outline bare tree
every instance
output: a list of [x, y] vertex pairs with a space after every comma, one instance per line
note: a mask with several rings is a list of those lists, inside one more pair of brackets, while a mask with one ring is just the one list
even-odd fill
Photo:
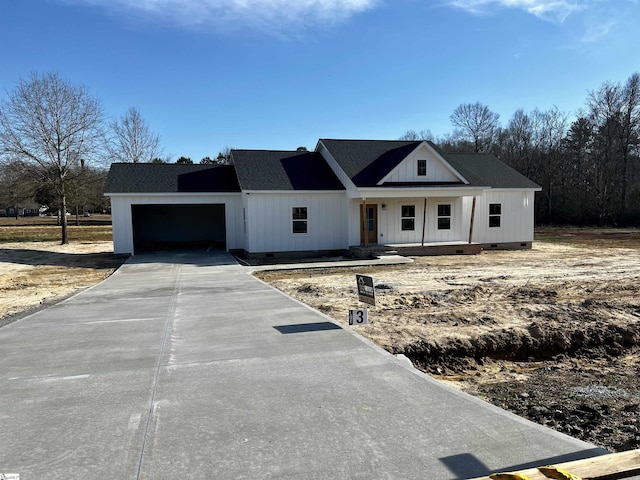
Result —
[[631, 153], [640, 143], [640, 74], [634, 73], [627, 81], [621, 92], [622, 101], [619, 137], [620, 152], [622, 157], [622, 161], [621, 216], [622, 220], [626, 222], [627, 208], [628, 199], [627, 194], [629, 187], [629, 164]]
[[112, 161], [130, 163], [143, 163], [150, 162], [155, 158], [159, 157], [161, 152], [160, 145], [160, 138], [158, 134], [151, 131], [148, 124], [142, 117], [137, 108], [131, 107], [126, 114], [118, 119], [111, 122], [111, 137], [107, 147]]
[[568, 115], [560, 110], [555, 106], [545, 112], [535, 109], [531, 115], [535, 142], [539, 162], [536, 168], [540, 170], [539, 177], [542, 182], [544, 207], [542, 219], [547, 222], [554, 221], [554, 204], [553, 200], [557, 195], [556, 189], [562, 190], [568, 174], [562, 155], [563, 140], [568, 130]]
[[405, 132], [398, 140], [415, 141], [424, 140], [431, 141], [435, 141], [435, 138], [430, 129], [422, 130], [419, 132], [410, 129]]
[[533, 131], [533, 123], [531, 117], [525, 113], [523, 109], [517, 109], [510, 121], [506, 130], [508, 136], [509, 164], [528, 177], [533, 173], [532, 155]]
[[450, 119], [460, 137], [472, 142], [475, 152], [481, 152], [489, 149], [497, 129], [499, 120], [499, 114], [493, 112], [486, 106], [477, 102], [473, 104], [469, 103], [458, 106], [451, 116]]
[[597, 162], [594, 162], [593, 148], [595, 133], [595, 129], [591, 120], [583, 116], [575, 120], [570, 126], [563, 142], [565, 157], [571, 171], [572, 184], [563, 193], [571, 197], [577, 216], [573, 221], [578, 221], [583, 224], [592, 222], [594, 207], [594, 200], [598, 198], [598, 190], [602, 182], [602, 173]]
[[598, 141], [601, 163], [607, 167], [613, 174], [610, 180], [610, 190], [618, 192], [618, 197], [615, 201], [616, 205], [612, 205], [611, 214], [615, 211], [618, 221], [626, 223], [629, 204], [628, 194], [630, 181], [629, 175], [631, 159], [640, 142], [640, 74], [636, 73], [629, 78], [625, 84], [606, 82], [596, 91], [589, 92], [588, 105], [590, 117], [598, 129]]
[[54, 188], [60, 200], [61, 226], [61, 244], [68, 244], [66, 212], [66, 186], [75, 168], [79, 167], [84, 159], [94, 158], [103, 144], [103, 110], [99, 101], [91, 95], [85, 87], [71, 84], [64, 80], [57, 73], [49, 73], [42, 75], [34, 73], [27, 79], [21, 79], [16, 87], [0, 105], [0, 152], [9, 158], [21, 160], [25, 165], [35, 168]]
[[219, 152], [217, 157], [216, 158], [216, 163], [219, 165], [226, 165], [231, 163], [231, 152], [232, 148], [228, 146], [226, 146], [223, 150]]
[[67, 203], [71, 212], [75, 214], [75, 224], [80, 226], [80, 216], [84, 217], [88, 212], [100, 212], [106, 207], [104, 194], [104, 185], [106, 180], [107, 170], [100, 168], [93, 168], [82, 165], [79, 170], [75, 171], [73, 180], [69, 183]]
[[7, 207], [13, 207], [16, 220], [20, 213], [20, 208], [25, 206], [27, 202], [33, 202], [34, 200], [36, 185], [29, 173], [21, 161], [11, 161], [0, 167], [0, 208]]

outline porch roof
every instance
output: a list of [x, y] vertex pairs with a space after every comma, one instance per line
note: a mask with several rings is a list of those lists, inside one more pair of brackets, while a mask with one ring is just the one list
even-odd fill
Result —
[[359, 188], [356, 194], [352, 194], [350, 198], [418, 198], [441, 197], [452, 197], [481, 196], [484, 190], [490, 189], [489, 186], [449, 185], [421, 187], [413, 185], [414, 186], [391, 188], [385, 186], [365, 188]]

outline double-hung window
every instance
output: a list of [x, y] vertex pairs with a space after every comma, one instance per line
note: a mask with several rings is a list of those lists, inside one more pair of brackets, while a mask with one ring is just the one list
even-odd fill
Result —
[[401, 205], [401, 231], [415, 231], [415, 205]]
[[418, 159], [417, 162], [417, 176], [426, 176], [427, 174], [427, 163], [426, 159]]
[[501, 204], [497, 203], [493, 204], [489, 204], [489, 228], [497, 228], [501, 227], [501, 214], [502, 216], [501, 208]]
[[292, 233], [301, 235], [308, 234], [308, 212], [307, 207], [292, 207]]
[[437, 209], [437, 230], [451, 230], [451, 204], [438, 204]]

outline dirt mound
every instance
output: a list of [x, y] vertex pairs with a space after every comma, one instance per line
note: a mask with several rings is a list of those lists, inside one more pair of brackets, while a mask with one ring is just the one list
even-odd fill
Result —
[[402, 353], [427, 372], [440, 374], [445, 371], [455, 374], [461, 369], [468, 368], [473, 361], [480, 362], [486, 359], [532, 362], [551, 359], [560, 355], [594, 358], [609, 358], [621, 355], [640, 343], [640, 323], [615, 324], [598, 322], [576, 323], [566, 328], [560, 328], [556, 322], [546, 323], [536, 321], [523, 328], [504, 328], [469, 337], [451, 337], [443, 339], [423, 340], [405, 346], [402, 350], [394, 353]]

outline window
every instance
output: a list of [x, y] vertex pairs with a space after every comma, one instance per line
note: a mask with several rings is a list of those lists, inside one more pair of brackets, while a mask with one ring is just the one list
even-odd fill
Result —
[[424, 159], [421, 159], [417, 160], [417, 175], [420, 176], [426, 176], [427, 174], [427, 161]]
[[438, 230], [451, 230], [451, 204], [439, 204], [437, 207], [437, 226]]
[[401, 210], [401, 227], [402, 231], [415, 231], [415, 205], [402, 205]]
[[292, 207], [292, 234], [308, 234], [308, 224], [307, 207]]
[[489, 204], [489, 228], [497, 228], [501, 227], [501, 204]]

